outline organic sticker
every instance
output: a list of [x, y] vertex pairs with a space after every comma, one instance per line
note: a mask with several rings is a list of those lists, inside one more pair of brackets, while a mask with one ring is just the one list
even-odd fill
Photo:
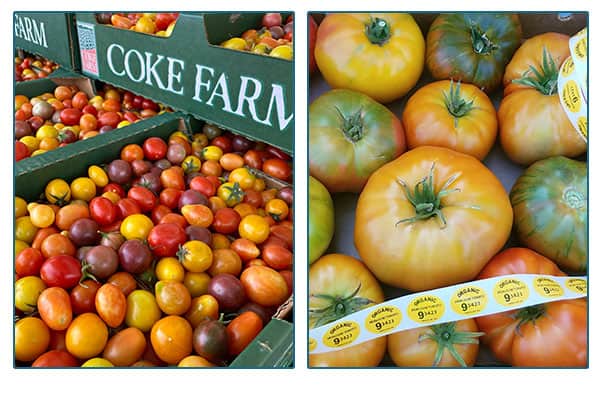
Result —
[[393, 329], [399, 325], [402, 317], [401, 312], [397, 307], [390, 305], [382, 306], [377, 308], [366, 317], [365, 324], [366, 328], [369, 332], [377, 334], [385, 332]]
[[487, 304], [488, 300], [487, 294], [480, 288], [475, 286], [466, 286], [458, 289], [453, 295], [450, 300], [450, 304], [453, 311], [460, 315], [464, 315], [466, 316], [481, 313]]
[[513, 278], [505, 278], [496, 283], [494, 287], [494, 297], [497, 303], [506, 306], [513, 306], [518, 305], [526, 301], [529, 296], [529, 290], [527, 285], [523, 281]]
[[574, 72], [575, 66], [573, 59], [570, 56], [564, 63], [561, 69], [561, 73], [563, 77], [566, 77], [570, 75]]
[[583, 279], [579, 278], [571, 278], [566, 281], [565, 286], [570, 290], [576, 293], [582, 294], [586, 294], [587, 292], [587, 281]]
[[325, 333], [322, 339], [323, 342], [326, 346], [335, 348], [347, 345], [355, 341], [358, 337], [360, 333], [360, 327], [356, 322], [352, 321], [346, 321], [338, 323], [327, 331]]
[[550, 278], [543, 277], [539, 277], [534, 280], [533, 285], [536, 292], [545, 297], [551, 298], [555, 297], [559, 297], [563, 296], [564, 292], [562, 286], [556, 281]]
[[316, 339], [312, 338], [309, 338], [309, 352], [311, 352], [315, 350], [317, 346], [317, 342]]
[[575, 44], [574, 49], [575, 56], [580, 60], [584, 60], [587, 56], [587, 39], [588, 38], [584, 37], [580, 39], [579, 39], [577, 43]]
[[424, 295], [414, 299], [409, 303], [407, 311], [408, 316], [414, 321], [420, 323], [427, 323], [436, 321], [441, 318], [445, 310], [444, 302], [438, 297], [433, 295]]
[[580, 116], [577, 120], [577, 124], [578, 130], [587, 140], [588, 132], [588, 128], [587, 117], [583, 116]]
[[562, 91], [562, 95], [563, 101], [566, 106], [571, 112], [576, 113], [580, 111], [581, 105], [581, 100], [579, 92], [577, 83], [573, 80], [568, 80], [564, 86]]

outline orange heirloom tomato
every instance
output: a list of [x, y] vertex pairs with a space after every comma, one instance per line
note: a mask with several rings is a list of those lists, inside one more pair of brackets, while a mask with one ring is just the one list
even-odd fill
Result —
[[504, 77], [505, 95], [498, 110], [499, 130], [501, 145], [508, 157], [515, 162], [524, 165], [529, 165], [536, 161], [558, 155], [574, 158], [584, 153], [588, 147], [571, 123], [561, 105], [556, 83], [561, 65], [570, 54], [567, 35], [555, 33], [545, 33], [526, 40], [517, 51], [506, 68]]
[[265, 241], [269, 235], [270, 231], [270, 227], [266, 220], [262, 217], [256, 214], [252, 214], [244, 217], [240, 222], [238, 227], [238, 231], [241, 237], [249, 240], [255, 243], [259, 244]]
[[88, 359], [94, 357], [102, 352], [108, 340], [108, 329], [100, 317], [94, 313], [85, 313], [76, 317], [71, 323], [67, 329], [65, 340], [67, 351], [79, 359]]
[[[315, 328], [327, 324], [361, 309], [384, 301], [384, 294], [379, 283], [363, 263], [352, 257], [340, 254], [329, 254], [320, 258], [309, 267], [309, 328]], [[318, 354], [309, 354], [309, 366], [314, 367], [374, 367], [379, 365], [385, 354], [387, 337], [383, 336], [379, 338], [359, 344], [347, 349]]]
[[425, 40], [419, 27], [411, 15], [399, 13], [357, 14], [334, 13], [326, 16], [319, 26], [314, 52], [317, 65], [326, 81], [334, 88], [345, 88], [361, 92], [380, 102], [386, 103], [399, 98], [408, 92], [417, 82], [423, 70], [425, 59]]
[[280, 273], [270, 267], [260, 266], [252, 266], [245, 268], [240, 277], [240, 281], [248, 298], [254, 302], [265, 307], [281, 305], [288, 297], [288, 289], [286, 281]]
[[227, 326], [226, 330], [228, 342], [228, 350], [231, 355], [239, 355], [252, 341], [259, 334], [263, 327], [262, 319], [254, 311], [245, 311], [230, 322]]
[[357, 202], [354, 242], [361, 258], [380, 282], [414, 291], [421, 291], [471, 280], [477, 275], [493, 255], [503, 247], [511, 232], [513, 213], [507, 193], [501, 183], [492, 172], [474, 157], [441, 147], [421, 146], [408, 152], [377, 170], [369, 179]]
[[69, 293], [64, 289], [60, 287], [49, 287], [40, 293], [37, 302], [37, 309], [41, 318], [51, 330], [61, 331], [67, 329], [72, 320], [73, 315]]
[[180, 315], [185, 313], [189, 309], [191, 302], [191, 297], [189, 292], [183, 283], [171, 280], [159, 281], [155, 284], [155, 294], [157, 303], [162, 312], [168, 315]]
[[151, 344], [158, 357], [165, 362], [173, 365], [178, 363], [184, 358], [192, 353], [192, 328], [187, 320], [179, 316], [171, 315], [161, 319], [154, 324], [151, 331]]
[[119, 326], [125, 319], [127, 308], [127, 303], [126, 298], [122, 291], [116, 286], [110, 283], [106, 283], [97, 290], [95, 298], [95, 304], [97, 313], [108, 326], [115, 328]]
[[495, 141], [497, 132], [497, 124], [496, 109], [486, 94], [476, 86], [466, 83], [457, 83], [447, 80], [430, 83], [420, 88], [409, 99], [402, 115], [402, 121], [405, 131], [408, 148], [412, 149], [418, 146], [427, 145], [446, 147], [464, 153], [469, 154], [481, 160], [488, 154]]
[[[531, 306], [521, 309], [476, 318], [477, 325], [485, 334], [482, 339], [500, 361], [519, 367], [585, 367], [588, 362], [587, 349], [588, 345], [587, 330], [587, 299], [574, 299], [557, 301]], [[478, 279], [515, 274], [538, 274], [558, 276], [566, 275], [551, 260], [527, 248], [508, 248], [494, 257], [481, 272]]]

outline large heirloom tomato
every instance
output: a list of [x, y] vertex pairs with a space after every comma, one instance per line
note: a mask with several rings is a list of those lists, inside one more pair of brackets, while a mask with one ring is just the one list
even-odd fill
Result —
[[479, 332], [474, 319], [466, 319], [461, 321], [446, 323], [425, 327], [421, 327], [397, 332], [388, 336], [388, 352], [395, 365], [402, 367], [461, 367], [473, 366], [477, 358], [479, 347], [478, 337], [484, 334]]
[[333, 200], [325, 187], [315, 178], [309, 175], [309, 221], [308, 225], [309, 233], [309, 251], [308, 259], [310, 265], [325, 252], [329, 245], [333, 237], [335, 225]]
[[331, 192], [360, 192], [372, 172], [384, 164], [400, 155], [405, 149], [404, 131], [400, 120], [387, 108], [362, 93], [341, 89], [329, 91], [313, 101], [309, 109], [309, 162], [310, 174], [319, 180]]
[[[587, 365], [587, 299], [575, 299], [550, 302], [521, 309], [476, 318], [477, 325], [485, 334], [482, 339], [491, 349], [496, 357], [501, 361], [514, 366], [527, 367], [579, 367]], [[478, 279], [514, 274], [539, 274], [559, 276], [565, 275], [552, 261], [530, 249], [522, 248], [509, 248], [495, 256], [483, 269]]]
[[[382, 288], [363, 263], [352, 257], [340, 254], [329, 254], [322, 257], [313, 264], [309, 271], [309, 328], [315, 328], [337, 320], [361, 309], [385, 301]], [[345, 349], [324, 353], [309, 355], [309, 366], [314, 367], [377, 367], [385, 355], [387, 337], [383, 336]]]
[[413, 291], [420, 291], [449, 285], [473, 279], [483, 267], [504, 245], [510, 234], [513, 215], [508, 196], [499, 180], [483, 164], [473, 157], [441, 147], [422, 146], [408, 152], [379, 169], [372, 175], [360, 196], [357, 204], [354, 241], [359, 254], [367, 266], [381, 282]]
[[[561, 105], [556, 83], [561, 65], [570, 54], [567, 35], [555, 33], [545, 33], [529, 39], [519, 48], [508, 65], [504, 77], [504, 97], [498, 110], [499, 134], [502, 147], [510, 159], [519, 164], [528, 165], [536, 161], [553, 156], [562, 155], [569, 157], [580, 156], [588, 147], [569, 120]], [[581, 102], [577, 102], [577, 106], [581, 107]]]
[[411, 15], [399, 13], [379, 13], [349, 14], [337, 13], [327, 15], [319, 25], [315, 47], [315, 57], [317, 65], [323, 76], [331, 87], [356, 90], [366, 94], [378, 101], [385, 103], [398, 99], [414, 87], [421, 75], [424, 63], [425, 43], [422, 32]]
[[588, 262], [587, 241], [587, 187], [588, 183], [586, 163], [559, 156], [539, 161], [533, 164], [517, 179], [510, 193], [510, 197], [514, 212], [514, 220], [516, 231], [521, 242], [527, 246], [551, 259], [564, 269], [573, 272], [586, 272]]
[[413, 94], [408, 101], [402, 115], [402, 120], [405, 131], [408, 148], [412, 149], [418, 146], [425, 145], [441, 146], [474, 156], [480, 160], [484, 159], [495, 142], [497, 131], [496, 109], [486, 94], [474, 85], [446, 80], [431, 83], [422, 87]]
[[516, 14], [468, 13], [452, 13], [439, 15], [431, 25], [427, 37], [427, 49], [426, 62], [429, 70], [435, 79], [451, 79], [474, 84], [489, 93], [501, 84], [505, 67], [520, 43], [522, 32], [520, 21]]

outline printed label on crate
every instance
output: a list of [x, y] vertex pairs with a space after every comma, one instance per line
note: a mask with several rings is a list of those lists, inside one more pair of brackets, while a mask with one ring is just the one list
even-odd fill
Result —
[[588, 69], [587, 66], [587, 27], [569, 39], [570, 56], [563, 63], [559, 72], [557, 84], [559, 98], [562, 106], [572, 124], [583, 139], [587, 142], [588, 130], [588, 113], [587, 90]]
[[95, 25], [78, 21], [77, 24], [77, 28], [81, 59], [81, 65], [82, 71], [89, 73], [97, 77], [99, 76], [98, 59], [96, 43], [95, 30], [94, 26]]
[[[526, 307], [553, 301], [587, 297], [587, 277], [554, 276], [527, 274], [516, 274], [506, 276], [494, 277], [413, 294], [401, 297], [363, 309], [346, 317], [309, 331], [309, 352], [314, 354], [338, 350], [379, 337], [414, 328], [456, 321], [520, 309]], [[403, 318], [402, 309], [406, 312], [408, 318]]]
[[45, 48], [48, 48], [48, 42], [47, 44], [45, 23], [42, 21], [38, 21], [32, 17], [24, 16], [19, 16], [18, 14], [14, 14], [14, 33], [15, 37]]

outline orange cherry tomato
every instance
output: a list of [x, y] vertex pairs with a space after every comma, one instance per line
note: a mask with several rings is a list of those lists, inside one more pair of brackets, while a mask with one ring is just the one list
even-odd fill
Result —
[[95, 304], [97, 313], [108, 326], [114, 328], [118, 327], [123, 322], [125, 318], [127, 307], [127, 302], [125, 296], [119, 287], [110, 283], [106, 283], [97, 290], [95, 298]]
[[288, 288], [286, 281], [279, 272], [269, 267], [259, 266], [253, 266], [245, 268], [240, 277], [240, 280], [249, 299], [254, 302], [263, 306], [278, 306], [284, 302], [287, 298]]
[[228, 349], [230, 354], [234, 356], [240, 354], [252, 341], [259, 334], [263, 327], [262, 319], [254, 311], [245, 311], [237, 317], [232, 320], [227, 326], [226, 331], [228, 339]]
[[189, 322], [181, 316], [171, 315], [158, 320], [153, 326], [151, 332], [151, 341], [152, 347], [158, 357], [163, 361], [172, 365], [179, 363], [184, 358], [192, 353], [192, 328]]
[[51, 330], [61, 331], [67, 329], [72, 320], [73, 315], [71, 305], [69, 293], [64, 289], [60, 287], [50, 287], [43, 290], [40, 294], [37, 301], [37, 309], [41, 318]]

